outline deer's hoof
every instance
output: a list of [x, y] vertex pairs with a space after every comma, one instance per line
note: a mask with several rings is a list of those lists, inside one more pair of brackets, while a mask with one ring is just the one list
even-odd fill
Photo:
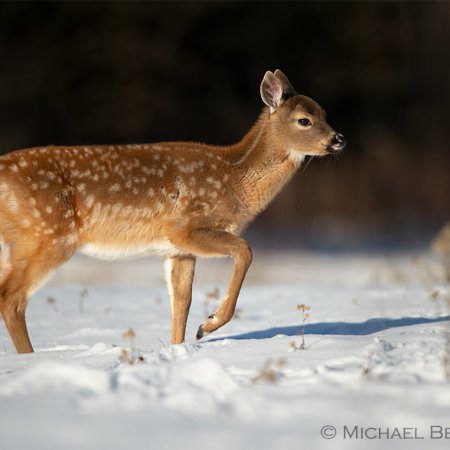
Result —
[[197, 332], [196, 336], [196, 340], [200, 340], [205, 334], [204, 328], [203, 325], [200, 325]]

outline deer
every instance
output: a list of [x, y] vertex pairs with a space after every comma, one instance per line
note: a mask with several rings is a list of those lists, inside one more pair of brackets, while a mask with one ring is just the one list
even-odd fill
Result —
[[260, 93], [264, 106], [255, 124], [239, 142], [228, 146], [216, 146], [192, 142], [159, 142], [150, 144], [57, 146], [36, 147], [13, 151], [0, 157], [0, 312], [17, 353], [33, 352], [25, 317], [25, 311], [30, 298], [60, 266], [77, 253], [108, 260], [114, 260], [159, 255], [163, 257], [170, 300], [172, 322], [171, 343], [178, 344], [185, 342], [186, 324], [192, 299], [192, 288], [196, 258], [228, 257], [233, 259], [234, 265], [226, 293], [217, 310], [199, 326], [196, 336], [198, 340], [226, 324], [232, 319], [242, 284], [253, 258], [249, 244], [241, 235], [297, 171], [307, 156], [316, 157], [340, 153], [346, 144], [344, 136], [336, 132], [327, 122], [324, 110], [313, 99], [297, 93], [288, 79], [280, 70], [266, 72], [260, 86]]

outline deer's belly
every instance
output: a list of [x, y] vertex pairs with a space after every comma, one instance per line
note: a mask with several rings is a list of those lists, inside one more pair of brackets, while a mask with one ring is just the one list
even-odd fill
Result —
[[167, 240], [159, 240], [147, 244], [131, 245], [124, 246], [104, 243], [88, 243], [82, 246], [78, 251], [82, 254], [95, 258], [110, 261], [136, 259], [154, 255], [159, 255], [167, 257], [171, 256], [175, 256], [181, 253], [181, 251]]

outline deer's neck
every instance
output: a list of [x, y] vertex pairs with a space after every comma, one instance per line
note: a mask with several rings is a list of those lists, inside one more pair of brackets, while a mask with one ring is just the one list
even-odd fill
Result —
[[231, 153], [237, 176], [236, 184], [233, 188], [236, 194], [252, 216], [256, 215], [261, 212], [291, 178], [300, 166], [302, 159], [291, 155], [285, 145], [282, 138], [279, 138], [275, 135], [268, 111], [264, 110], [255, 125], [240, 142], [231, 148]]

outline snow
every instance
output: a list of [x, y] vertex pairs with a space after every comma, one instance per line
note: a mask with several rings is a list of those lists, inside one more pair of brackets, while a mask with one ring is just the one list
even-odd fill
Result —
[[[170, 346], [170, 307], [161, 260], [155, 259], [123, 263], [104, 263], [78, 256], [58, 271], [54, 279], [33, 297], [26, 313], [35, 354], [16, 355], [4, 327], [0, 327], [0, 450], [59, 449], [187, 448], [244, 449], [276, 449], [327, 448], [369, 449], [379, 444], [391, 448], [444, 448], [446, 439], [431, 439], [430, 426], [449, 427], [450, 391], [447, 379], [450, 363], [450, 290], [438, 261], [428, 254], [411, 255], [284, 253], [257, 253], [239, 298], [237, 316], [219, 331], [196, 343], [194, 337], [199, 324], [220, 304], [215, 292], [216, 287], [223, 296], [232, 265], [229, 261], [200, 261], [196, 273], [193, 303], [187, 329], [186, 344]], [[344, 425], [352, 429], [355, 425], [380, 429], [411, 427], [424, 438], [407, 441], [344, 438]], [[311, 306], [304, 330], [305, 350], [299, 350], [302, 313], [297, 308], [298, 303]], [[321, 437], [321, 427], [334, 425], [338, 436], [329, 440]]]

